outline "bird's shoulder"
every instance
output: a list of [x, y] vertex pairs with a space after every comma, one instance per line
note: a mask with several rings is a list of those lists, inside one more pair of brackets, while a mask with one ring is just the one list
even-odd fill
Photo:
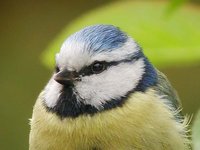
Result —
[[167, 101], [167, 103], [171, 108], [172, 106], [174, 110], [180, 109], [181, 107], [181, 102], [178, 95], [176, 91], [171, 84], [168, 79], [163, 73], [158, 70], [156, 70], [157, 74], [157, 83], [153, 88], [159, 95], [164, 96], [164, 97]]

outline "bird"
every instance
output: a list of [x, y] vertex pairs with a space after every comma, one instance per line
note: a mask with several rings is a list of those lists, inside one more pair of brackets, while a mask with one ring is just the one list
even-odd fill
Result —
[[55, 58], [55, 69], [49, 81], [42, 91], [39, 95], [33, 108], [33, 113], [30, 121], [29, 150], [190, 150], [190, 139], [188, 133], [188, 117], [183, 115], [181, 103], [174, 88], [171, 85], [166, 76], [157, 69], [153, 65], [145, 55], [141, 46], [133, 38], [116, 26], [107, 24], [98, 24], [85, 27], [71, 35], [65, 40]]

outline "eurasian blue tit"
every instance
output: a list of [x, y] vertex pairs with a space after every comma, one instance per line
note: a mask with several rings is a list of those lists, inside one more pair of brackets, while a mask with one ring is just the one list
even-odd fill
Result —
[[136, 42], [136, 41], [118, 28], [111, 25], [94, 25], [85, 28], [68, 37], [61, 47], [60, 51], [56, 56], [56, 64], [55, 71], [44, 89], [40, 94], [35, 104], [31, 121], [31, 127], [29, 143], [30, 143], [30, 150], [186, 150], [190, 149], [187, 133], [187, 118], [182, 115], [180, 109], [180, 102], [174, 90], [165, 76], [154, 67], [143, 53], [142, 49]]

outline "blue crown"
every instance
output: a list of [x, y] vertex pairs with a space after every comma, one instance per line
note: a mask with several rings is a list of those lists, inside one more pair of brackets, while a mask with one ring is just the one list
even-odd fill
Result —
[[68, 38], [67, 41], [74, 41], [84, 43], [85, 47], [86, 45], [87, 50], [93, 53], [97, 53], [105, 51], [111, 51], [120, 47], [127, 41], [128, 37], [124, 32], [120, 31], [117, 27], [110, 25], [92, 25], [94, 26], [89, 26], [75, 33]]

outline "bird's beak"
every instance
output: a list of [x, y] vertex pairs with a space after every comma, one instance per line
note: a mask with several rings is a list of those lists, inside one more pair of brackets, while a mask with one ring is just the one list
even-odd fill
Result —
[[78, 81], [80, 79], [77, 72], [65, 70], [61, 71], [56, 74], [55, 73], [54, 80], [63, 85], [73, 85], [74, 80], [75, 81]]

